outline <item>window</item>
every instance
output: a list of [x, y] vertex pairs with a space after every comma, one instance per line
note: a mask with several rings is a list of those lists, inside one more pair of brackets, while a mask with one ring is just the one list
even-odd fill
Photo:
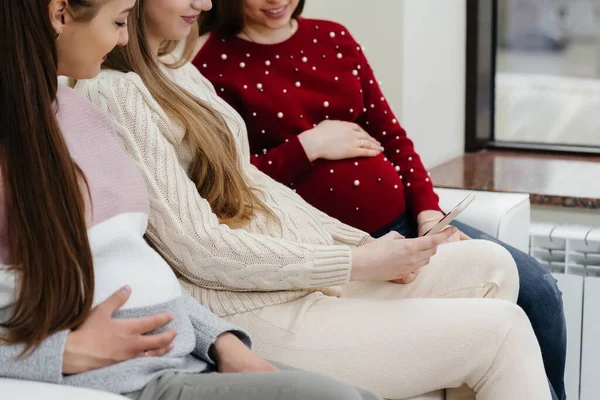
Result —
[[467, 2], [467, 121], [466, 134], [467, 152], [489, 147], [587, 153], [600, 153], [600, 0], [483, 0]]

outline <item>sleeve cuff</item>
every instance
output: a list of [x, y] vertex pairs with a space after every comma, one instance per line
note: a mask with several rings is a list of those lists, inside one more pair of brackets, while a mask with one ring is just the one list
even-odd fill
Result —
[[431, 210], [439, 211], [443, 213], [445, 212], [440, 208], [439, 203], [439, 199], [437, 195], [433, 194], [433, 196], [421, 197], [418, 198], [413, 201], [410, 210], [414, 218], [416, 219], [420, 213], [424, 211]]
[[296, 172], [296, 176], [298, 176], [308, 172], [312, 169], [313, 165], [306, 153], [298, 137], [299, 136], [294, 136], [285, 145], [288, 149], [285, 153], [287, 158], [286, 162], [290, 164], [288, 165], [293, 165]]
[[[70, 332], [71, 331], [66, 330], [57, 333], [53, 335], [45, 341], [40, 348], [41, 353], [35, 357], [35, 364], [31, 366], [35, 368], [40, 372], [42, 379], [45, 377], [47, 382], [57, 383], [61, 383], [63, 378], [63, 358], [65, 350], [67, 338]], [[41, 364], [44, 368], [39, 368]]]
[[310, 287], [315, 288], [321, 288], [345, 284], [350, 281], [351, 265], [351, 248], [347, 246], [333, 245], [335, 246], [320, 246], [315, 255], [314, 267], [310, 272]]
[[252, 344], [250, 336], [246, 331], [230, 323], [207, 310], [186, 291], [182, 289], [184, 293], [184, 300], [186, 310], [194, 328], [196, 339], [196, 345], [193, 354], [197, 357], [215, 366], [217, 362], [210, 355], [211, 346], [215, 343], [217, 337], [224, 333], [229, 332], [234, 334], [247, 346], [251, 348]]
[[19, 357], [24, 347], [23, 345], [6, 345], [0, 346], [0, 357], [4, 365], [0, 367], [0, 376], [7, 378], [29, 380], [48, 383], [59, 384], [62, 382], [63, 356], [65, 349], [66, 342], [69, 331], [65, 330], [57, 333], [45, 339], [42, 343], [33, 353], [29, 354], [22, 358]]
[[[232, 333], [250, 349], [252, 345], [251, 340], [249, 335], [246, 331], [227, 322], [221, 319], [224, 325], [217, 326], [213, 326], [214, 330], [207, 332], [207, 337], [209, 340], [205, 342], [198, 341], [196, 347], [194, 354], [195, 356], [204, 360], [213, 365], [217, 365], [217, 361], [212, 356], [211, 348], [219, 336], [225, 333]], [[198, 345], [201, 343], [206, 343], [208, 346]], [[198, 333], [196, 335], [198, 339]]]

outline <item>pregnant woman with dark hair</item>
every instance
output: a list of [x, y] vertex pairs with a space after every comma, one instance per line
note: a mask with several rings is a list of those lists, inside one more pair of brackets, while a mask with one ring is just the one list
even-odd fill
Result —
[[[380, 237], [391, 231], [396, 231], [408, 238], [421, 236], [443, 217], [430, 177], [412, 143], [391, 109], [361, 47], [344, 26], [334, 22], [300, 17], [306, 0], [277, 1], [273, 0], [215, 0], [213, 9], [205, 14], [201, 20], [194, 64], [214, 85], [217, 93], [241, 114], [247, 125], [253, 164], [266, 174], [293, 189], [313, 206], [346, 223]], [[454, 222], [460, 231], [449, 240], [483, 239], [494, 241], [507, 249], [516, 261], [520, 279], [519, 305], [525, 310], [533, 326], [542, 350], [547, 375], [559, 399], [564, 399], [564, 374], [566, 358], [566, 331], [561, 294], [553, 277], [532, 257], [465, 224]], [[416, 272], [403, 278], [402, 282], [419, 284]]]

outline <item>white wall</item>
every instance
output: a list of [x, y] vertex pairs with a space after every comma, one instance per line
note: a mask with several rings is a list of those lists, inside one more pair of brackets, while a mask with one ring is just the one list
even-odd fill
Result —
[[402, 60], [403, 40], [401, 19], [403, 14], [404, 1], [398, 0], [380, 0], [362, 1], [340, 0], [307, 0], [304, 16], [309, 17], [332, 20], [343, 24], [348, 28], [356, 40], [364, 46], [371, 65], [375, 71], [377, 78], [383, 82], [383, 90], [398, 119], [402, 122], [402, 72], [403, 64]]
[[429, 168], [464, 154], [464, 141], [465, 65], [466, 0], [378, 0], [354, 2], [347, 0], [307, 0], [305, 16], [310, 17], [335, 20], [347, 26], [357, 40], [366, 47], [366, 52], [378, 78], [382, 81], [385, 94], [423, 159], [425, 166]]
[[466, 43], [466, 0], [403, 0], [404, 5], [403, 32], [404, 37], [403, 58], [403, 109], [402, 120], [411, 138], [415, 141], [417, 148], [428, 167], [436, 165], [462, 155], [464, 150]]

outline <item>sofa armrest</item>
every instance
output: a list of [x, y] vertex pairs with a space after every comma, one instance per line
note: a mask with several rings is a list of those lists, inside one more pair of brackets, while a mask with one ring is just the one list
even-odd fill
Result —
[[111, 393], [107, 393], [85, 389], [59, 385], [20, 380], [4, 379], [0, 379], [0, 397], [4, 400], [104, 400], [128, 400], [125, 397]]
[[440, 205], [443, 210], [450, 211], [458, 202], [471, 193], [475, 194], [476, 198], [473, 202], [457, 219], [461, 222], [476, 228], [497, 239], [527, 253], [529, 252], [529, 231], [531, 214], [529, 194], [474, 191], [436, 188], [436, 192], [440, 198]]

